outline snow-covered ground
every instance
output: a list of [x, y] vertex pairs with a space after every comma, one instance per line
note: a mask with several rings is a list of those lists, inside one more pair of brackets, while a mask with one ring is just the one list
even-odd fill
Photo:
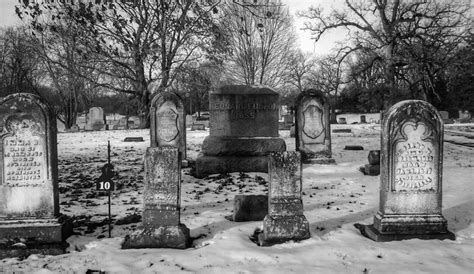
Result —
[[[258, 247], [248, 238], [262, 222], [235, 223], [224, 218], [232, 214], [234, 195], [242, 193], [253, 194], [265, 193], [267, 189], [266, 173], [233, 174], [202, 179], [197, 179], [189, 175], [190, 168], [183, 170], [182, 209], [182, 222], [191, 229], [191, 236], [196, 238], [193, 247], [185, 250], [161, 249], [120, 250], [124, 237], [140, 225], [143, 183], [143, 157], [145, 149], [149, 144], [149, 130], [62, 133], [58, 135], [60, 200], [61, 212], [74, 218], [75, 234], [69, 238], [69, 253], [57, 256], [32, 255], [25, 259], [11, 258], [0, 261], [0, 272], [33, 272], [42, 273], [71, 272], [84, 273], [88, 270], [99, 270], [115, 273], [152, 273], [187, 272], [212, 273], [472, 273], [474, 266], [474, 226], [472, 222], [474, 215], [474, 155], [473, 138], [474, 124], [450, 125], [446, 127], [450, 132], [444, 145], [443, 196], [443, 214], [448, 219], [449, 229], [456, 234], [456, 240], [408, 240], [396, 242], [377, 243], [361, 236], [354, 223], [370, 224], [378, 206], [379, 176], [364, 176], [357, 168], [367, 163], [368, 150], [380, 149], [380, 125], [334, 125], [333, 128], [351, 128], [353, 133], [332, 133], [333, 152], [337, 165], [303, 165], [303, 199], [306, 216], [310, 224], [311, 238], [297, 243], [291, 242], [270, 247]], [[111, 238], [107, 238], [107, 196], [97, 196], [94, 181], [100, 174], [99, 168], [106, 163], [107, 139], [112, 143], [112, 161], [118, 174], [115, 179], [119, 186], [112, 196], [112, 211], [114, 222], [123, 223], [114, 225]], [[208, 131], [187, 131], [188, 157], [195, 158]], [[280, 131], [281, 136], [286, 139], [288, 150], [294, 150], [294, 140], [289, 137], [289, 131]], [[124, 137], [142, 136], [146, 142], [136, 143], [123, 142]], [[351, 151], [342, 149], [347, 145], [363, 145], [364, 151]]]

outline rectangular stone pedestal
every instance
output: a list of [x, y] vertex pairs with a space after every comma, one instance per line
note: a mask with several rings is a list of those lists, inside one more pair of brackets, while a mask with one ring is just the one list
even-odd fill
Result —
[[283, 243], [287, 241], [293, 240], [298, 241], [310, 238], [309, 225], [308, 221], [304, 215], [284, 216], [272, 216], [268, 215], [264, 218], [263, 225], [263, 232], [258, 235], [258, 244], [261, 246], [269, 246], [274, 244]]
[[268, 172], [268, 160], [267, 156], [211, 156], [199, 155], [196, 161], [196, 178], [202, 178], [211, 174], [225, 173], [236, 172]]
[[183, 249], [188, 248], [191, 242], [189, 229], [183, 224], [173, 226], [169, 226], [149, 227], [137, 230], [133, 233], [131, 235], [127, 235], [123, 244], [122, 245], [122, 249], [141, 248], [170, 248]]
[[26, 257], [32, 254], [57, 255], [65, 253], [68, 245], [65, 241], [72, 233], [72, 220], [63, 216], [59, 218], [45, 219], [5, 220], [0, 221], [0, 259], [8, 257]]

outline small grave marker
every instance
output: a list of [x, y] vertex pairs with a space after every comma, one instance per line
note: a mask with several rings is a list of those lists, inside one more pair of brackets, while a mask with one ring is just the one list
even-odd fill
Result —
[[143, 137], [127, 137], [122, 141], [125, 142], [144, 142], [144, 141]]

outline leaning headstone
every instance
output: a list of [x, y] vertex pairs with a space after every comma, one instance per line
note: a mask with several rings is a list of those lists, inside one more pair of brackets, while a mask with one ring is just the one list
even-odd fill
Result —
[[54, 255], [64, 253], [67, 246], [66, 239], [72, 232], [72, 225], [69, 219], [59, 213], [59, 204], [57, 158], [56, 120], [50, 107], [36, 95], [24, 93], [18, 93], [0, 99], [0, 114], [1, 132], [0, 159], [0, 258], [22, 256], [27, 256], [33, 253], [49, 254]]
[[263, 230], [258, 236], [258, 243], [262, 246], [266, 246], [291, 240], [302, 240], [310, 237], [309, 224], [306, 218], [303, 214], [303, 205], [301, 196], [302, 190], [302, 174], [301, 157], [299, 152], [291, 151], [293, 152], [281, 152], [271, 153], [269, 157], [269, 189], [268, 206], [269, 214], [264, 218], [263, 225]]
[[97, 131], [106, 129], [105, 128], [104, 110], [100, 107], [93, 107], [89, 109], [89, 113], [87, 117], [88, 118], [86, 128], [88, 130], [92, 130]]
[[329, 104], [321, 92], [312, 89], [304, 92], [299, 95], [296, 101], [296, 126], [295, 128], [296, 150], [301, 152], [303, 163], [314, 164], [331, 164], [336, 162], [332, 157], [331, 148], [331, 134], [329, 118]]
[[186, 138], [185, 115], [184, 107], [182, 99], [177, 94], [170, 92], [161, 92], [154, 97], [151, 102], [151, 108], [150, 112], [151, 118], [151, 147], [160, 147], [165, 146], [176, 147], [182, 155], [182, 159], [186, 159]]
[[180, 223], [180, 201], [181, 179], [181, 154], [176, 147], [164, 146], [162, 147], [149, 147], [146, 152], [145, 159], [145, 184], [143, 198], [144, 207], [142, 221], [142, 227], [126, 237], [121, 247], [125, 249], [132, 248], [187, 248], [190, 244], [190, 237], [189, 230], [185, 225]]
[[367, 226], [357, 224], [363, 235], [377, 241], [388, 241], [414, 238], [427, 239], [454, 239], [455, 235], [448, 231], [446, 219], [442, 216], [442, 184], [443, 142], [443, 125], [442, 118], [433, 106], [427, 102], [416, 100], [408, 100], [397, 103], [390, 108], [384, 117], [382, 128], [381, 155], [381, 182], [379, 211], [374, 218], [374, 224]]
[[210, 174], [236, 172], [268, 172], [268, 154], [273, 151], [286, 151], [285, 141], [279, 137], [278, 124], [279, 94], [268, 88], [237, 85], [230, 85], [211, 92], [209, 96], [210, 116], [210, 134], [205, 139], [202, 146], [202, 152], [196, 160], [196, 177], [201, 178]]
[[268, 213], [268, 195], [235, 195], [234, 200], [233, 221], [237, 222], [254, 221], [262, 221]]

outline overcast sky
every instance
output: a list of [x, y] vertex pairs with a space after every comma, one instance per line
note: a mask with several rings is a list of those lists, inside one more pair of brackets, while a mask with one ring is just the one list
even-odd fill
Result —
[[[299, 37], [301, 50], [311, 52], [320, 55], [329, 53], [334, 44], [335, 41], [342, 39], [340, 32], [335, 32], [324, 36], [316, 44], [311, 38], [311, 34], [306, 31], [302, 31], [301, 28], [303, 27], [304, 19], [295, 16], [295, 27]], [[17, 17], [15, 13], [15, 6], [18, 2], [18, 0], [0, 0], [0, 26], [4, 27], [18, 24], [20, 20]], [[305, 10], [312, 5], [322, 5], [329, 7], [334, 5], [339, 6], [342, 0], [282, 0], [289, 8], [291, 13], [295, 15], [298, 10]]]

